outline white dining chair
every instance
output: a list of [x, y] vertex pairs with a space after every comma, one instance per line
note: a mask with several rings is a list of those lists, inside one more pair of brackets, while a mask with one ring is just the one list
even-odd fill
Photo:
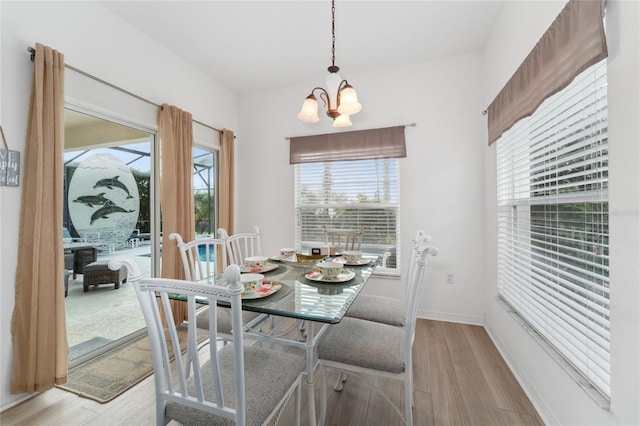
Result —
[[[214, 238], [201, 238], [188, 242], [184, 242], [182, 236], [178, 233], [171, 233], [169, 238], [176, 241], [180, 253], [186, 281], [204, 281], [222, 273], [229, 264], [227, 254], [226, 240]], [[217, 311], [217, 338], [224, 343], [232, 340], [232, 328], [230, 309], [220, 307]], [[209, 333], [208, 311], [209, 307], [205, 305], [201, 305], [196, 311], [196, 324], [198, 333], [205, 334]], [[248, 311], [244, 311], [242, 315], [244, 327], [257, 327], [262, 322], [267, 319], [266, 315]], [[187, 368], [189, 368], [191, 356], [187, 354]]]
[[[414, 262], [409, 260], [407, 274], [404, 283], [405, 290], [404, 295], [404, 300], [390, 297], [362, 294], [359, 295], [346, 312], [345, 315], [349, 317], [362, 319], [401, 327], [405, 325], [406, 317], [405, 317], [408, 298], [412, 291], [410, 286], [414, 284], [410, 279]], [[433, 239], [422, 230], [417, 232], [412, 241], [414, 246], [419, 243], [429, 242]]]
[[[156, 425], [165, 425], [173, 420], [183, 425], [221, 424], [256, 425], [266, 424], [276, 417], [285, 403], [295, 393], [295, 424], [300, 424], [300, 389], [301, 377], [306, 365], [304, 357], [297, 355], [255, 346], [246, 346], [242, 329], [242, 311], [240, 270], [237, 265], [230, 265], [224, 273], [225, 280], [231, 284], [227, 287], [165, 278], [144, 278], [134, 260], [129, 257], [115, 257], [109, 263], [110, 268], [115, 270], [124, 265], [129, 269], [129, 276], [138, 297], [147, 325], [154, 371], [156, 402]], [[196, 328], [194, 323], [188, 323], [187, 345], [194, 355], [192, 376], [188, 378], [182, 357], [178, 355], [172, 363], [169, 355], [185, 353], [186, 348], [181, 345], [171, 310], [170, 297], [186, 297], [189, 315], [195, 315], [197, 300], [207, 299], [208, 305], [209, 334], [211, 341], [217, 341], [217, 303], [224, 302], [230, 304], [233, 332], [232, 343], [217, 350], [215, 345], [209, 345], [209, 351], [196, 351]], [[161, 315], [160, 303], [166, 315]]]
[[337, 245], [341, 251], [351, 250], [352, 251], [360, 251], [361, 249], [364, 232], [367, 226], [362, 226], [356, 229], [332, 229], [325, 225], [324, 224], [325, 236], [325, 244], [330, 245]]
[[[320, 397], [321, 411], [319, 424], [323, 424], [326, 417], [327, 404], [326, 375], [326, 368], [334, 368], [351, 376], [360, 378], [373, 385], [364, 375], [369, 375], [400, 380], [404, 382], [404, 415], [394, 404], [390, 404], [409, 426], [413, 424], [412, 408], [413, 400], [412, 346], [414, 338], [418, 302], [428, 255], [436, 256], [438, 252], [437, 248], [429, 244], [428, 239], [424, 237], [419, 239], [413, 249], [410, 261], [414, 263], [411, 268], [411, 274], [407, 277], [411, 290], [405, 312], [405, 325], [401, 327], [355, 318], [344, 317], [340, 323], [332, 325], [318, 346], [317, 353], [320, 372], [321, 393]], [[386, 401], [392, 400], [384, 394]], [[378, 392], [383, 392], [374, 386]]]
[[230, 236], [225, 228], [218, 228], [218, 237], [226, 241], [228, 259], [231, 264], [236, 264], [240, 265], [244, 264], [244, 259], [248, 257], [257, 256], [261, 256], [262, 254], [261, 238], [260, 231], [258, 226], [254, 226], [254, 232], [250, 233], [237, 233]]

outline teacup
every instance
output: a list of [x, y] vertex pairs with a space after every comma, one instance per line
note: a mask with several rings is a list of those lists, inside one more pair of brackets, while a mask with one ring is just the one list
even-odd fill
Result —
[[325, 261], [315, 264], [322, 272], [323, 278], [334, 278], [338, 276], [342, 272], [343, 266], [341, 263], [329, 261]]
[[279, 251], [280, 256], [282, 260], [290, 260], [295, 261], [296, 252], [294, 248], [281, 248]]
[[356, 263], [360, 261], [361, 257], [361, 252], [359, 251], [343, 251], [342, 254], [345, 258], [348, 264], [349, 263]]
[[265, 268], [268, 260], [268, 257], [262, 256], [254, 256], [252, 257], [248, 257], [244, 259], [244, 264], [252, 270], [260, 270]]
[[243, 285], [244, 292], [254, 292], [258, 290], [262, 285], [264, 277], [265, 276], [261, 274], [248, 273], [244, 274], [241, 274], [241, 281]]

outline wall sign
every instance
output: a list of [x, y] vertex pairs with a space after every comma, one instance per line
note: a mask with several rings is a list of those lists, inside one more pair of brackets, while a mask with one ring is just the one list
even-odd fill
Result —
[[4, 147], [4, 149], [0, 149], [0, 186], [11, 186], [15, 187], [19, 186], [20, 174], [20, 151], [10, 151], [1, 125], [0, 128], [0, 132], [2, 136]]

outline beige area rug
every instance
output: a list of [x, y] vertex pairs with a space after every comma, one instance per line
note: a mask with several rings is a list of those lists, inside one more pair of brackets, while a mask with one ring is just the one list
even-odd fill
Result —
[[[80, 396], [94, 400], [100, 403], [108, 402], [132, 387], [152, 374], [153, 369], [150, 346], [148, 336], [144, 335], [93, 359], [69, 370], [67, 384], [56, 386]], [[179, 327], [178, 331], [181, 347], [186, 347], [187, 331], [186, 327]], [[200, 336], [200, 341], [204, 340], [207, 336]], [[171, 353], [171, 361], [175, 357]]]

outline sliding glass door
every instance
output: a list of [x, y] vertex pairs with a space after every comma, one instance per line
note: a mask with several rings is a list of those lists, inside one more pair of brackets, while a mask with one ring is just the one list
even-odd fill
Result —
[[[106, 262], [113, 256], [125, 255], [133, 258], [145, 276], [158, 276], [161, 268], [161, 242], [162, 228], [157, 186], [155, 134], [151, 131], [73, 110], [65, 109], [65, 132], [63, 226], [65, 238], [65, 261], [68, 274], [66, 304], [67, 330], [72, 366], [117, 346], [145, 332], [145, 323], [133, 288], [120, 280], [120, 274], [107, 270]], [[203, 147], [194, 147], [193, 177], [196, 236], [215, 235], [217, 227], [217, 208], [216, 199], [218, 160], [217, 152]]]
[[65, 112], [65, 136], [63, 222], [68, 273], [66, 305], [67, 331], [72, 365], [111, 348], [144, 332], [145, 324], [135, 293], [130, 285], [120, 281], [122, 276], [107, 269], [106, 264], [111, 257], [118, 255], [131, 256], [146, 276], [155, 276], [157, 260], [153, 254], [159, 253], [156, 226], [154, 187], [154, 163], [155, 137], [154, 133], [68, 109]]

